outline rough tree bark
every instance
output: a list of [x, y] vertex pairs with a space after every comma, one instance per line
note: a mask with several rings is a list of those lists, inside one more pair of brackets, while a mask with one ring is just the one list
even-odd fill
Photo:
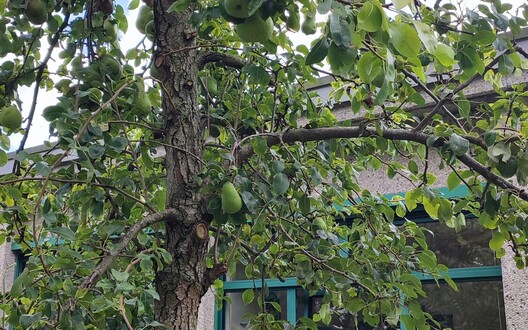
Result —
[[157, 48], [154, 59], [162, 75], [163, 91], [163, 105], [166, 143], [175, 147], [166, 149], [167, 199], [167, 207], [175, 209], [179, 217], [174, 221], [166, 222], [165, 248], [171, 253], [173, 259], [171, 263], [157, 273], [156, 288], [161, 298], [156, 307], [156, 319], [165, 324], [171, 329], [196, 329], [199, 304], [209, 285], [208, 274], [205, 264], [208, 239], [198, 239], [195, 229], [197, 224], [202, 223], [207, 226], [207, 216], [202, 207], [202, 198], [197, 192], [196, 175], [201, 169], [200, 157], [202, 153], [203, 139], [198, 102], [198, 86], [197, 82], [198, 62], [198, 52], [195, 47], [195, 34], [190, 24], [193, 7], [178, 13], [166, 13], [167, 9], [174, 2], [170, 0], [154, 1], [157, 42]]

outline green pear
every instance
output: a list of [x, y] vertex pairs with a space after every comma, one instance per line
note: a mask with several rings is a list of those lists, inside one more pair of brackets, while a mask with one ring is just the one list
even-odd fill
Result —
[[264, 21], [259, 14], [255, 12], [255, 14], [246, 19], [244, 23], [240, 24], [235, 27], [235, 30], [241, 41], [246, 42], [263, 42], [267, 40], [272, 36], [273, 30], [273, 22], [271, 18], [268, 18]]
[[242, 201], [240, 196], [231, 182], [227, 182], [223, 185], [221, 197], [222, 209], [225, 213], [230, 214], [234, 214], [240, 211], [242, 205]]
[[219, 3], [219, 9], [222, 16], [226, 21], [236, 24], [240, 24], [244, 22], [245, 19], [244, 18], [240, 18], [234, 17], [228, 14], [225, 8], [224, 1], [222, 0]]
[[153, 10], [149, 7], [144, 5], [140, 7], [138, 15], [136, 21], [135, 25], [137, 30], [145, 35], [146, 31], [146, 27], [148, 23], [154, 19], [154, 17]]
[[41, 0], [28, 0], [26, 8], [25, 13], [29, 21], [33, 24], [38, 25], [42, 24], [48, 20], [48, 14], [46, 4]]
[[301, 26], [301, 30], [304, 34], [308, 35], [315, 34], [317, 30], [316, 28], [315, 21], [315, 17], [311, 15], [305, 15], [304, 21], [303, 22]]
[[250, 0], [225, 0], [224, 3], [224, 7], [227, 14], [236, 18], [247, 18], [250, 16], [249, 7]]
[[22, 121], [22, 116], [20, 112], [17, 108], [17, 107], [12, 105], [2, 109], [0, 112], [0, 125], [6, 128], [13, 130], [20, 128]]
[[122, 75], [122, 68], [120, 63], [110, 55], [104, 55], [104, 56], [100, 58], [97, 62], [99, 67], [99, 69], [102, 75], [108, 76], [113, 80], [115, 81], [121, 79]]
[[109, 20], [107, 18], [104, 22], [103, 26], [105, 34], [104, 41], [111, 42], [113, 42], [117, 40], [117, 26]]
[[133, 110], [135, 114], [140, 115], [146, 115], [151, 112], [152, 106], [152, 105], [148, 96], [145, 92], [142, 92], [137, 98], [134, 103]]
[[155, 37], [155, 25], [154, 20], [152, 20], [148, 22], [145, 27], [145, 33], [147, 37], [150, 41], [153, 41]]
[[209, 76], [206, 80], [206, 86], [207, 90], [210, 95], [214, 96], [217, 94], [218, 90], [218, 85], [216, 79], [213, 77]]

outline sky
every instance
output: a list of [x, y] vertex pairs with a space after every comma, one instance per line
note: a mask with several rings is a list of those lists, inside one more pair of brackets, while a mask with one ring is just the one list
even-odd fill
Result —
[[[50, 105], [56, 104], [58, 93], [54, 90], [48, 92], [40, 90], [37, 109], [30, 133], [27, 141], [25, 147], [28, 148], [33, 146], [42, 145], [43, 141], [49, 140], [49, 124], [41, 117], [41, 113], [44, 108]], [[128, 11], [128, 0], [117, 0], [117, 3], [123, 7], [127, 16], [129, 25], [126, 34], [120, 33], [121, 46], [125, 54], [129, 48], [138, 44], [143, 36], [135, 28], [135, 23], [138, 11]], [[23, 87], [18, 90], [23, 103], [22, 115], [26, 119], [31, 105], [34, 86], [29, 87]], [[292, 38], [296, 44], [303, 44], [308, 45], [317, 37], [316, 35], [308, 36], [300, 33], [290, 33], [290, 38]], [[11, 136], [11, 152], [18, 148], [22, 135], [18, 134]], [[478, 1], [467, 0], [462, 2], [462, 6], [466, 6], [470, 8], [482, 2]], [[511, 3], [514, 9], [525, 2], [522, 0], [508, 0], [503, 2]], [[425, 3], [431, 6], [434, 4], [435, 0], [426, 0]], [[42, 48], [45, 52], [46, 41], [42, 40]], [[50, 71], [53, 71], [53, 61], [50, 61]], [[22, 127], [25, 127], [25, 122]]]

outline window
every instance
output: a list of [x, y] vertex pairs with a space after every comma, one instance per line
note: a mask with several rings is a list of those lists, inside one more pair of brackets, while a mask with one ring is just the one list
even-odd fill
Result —
[[[422, 308], [433, 316], [445, 328], [456, 330], [487, 330], [506, 329], [500, 262], [488, 247], [491, 233], [481, 228], [476, 219], [467, 219], [467, 225], [459, 233], [427, 217], [426, 213], [413, 213], [412, 220], [429, 229], [432, 234], [427, 237], [429, 248], [437, 254], [438, 262], [446, 265], [450, 268], [448, 274], [457, 284], [459, 291], [454, 291], [445, 283], [436, 284], [430, 276], [418, 273], [414, 275], [422, 280], [427, 297], [421, 301]], [[282, 282], [273, 278], [265, 281], [271, 297], [267, 299], [273, 300], [281, 306], [281, 311], [274, 314], [275, 319], [287, 320], [294, 325], [301, 316], [311, 316], [319, 310], [322, 300], [321, 295], [309, 296], [296, 282], [296, 278], [288, 278]], [[254, 314], [260, 310], [256, 302], [246, 306], [242, 299], [242, 291], [256, 287], [261, 289], [261, 282], [244, 279], [243, 269], [231, 280], [224, 282], [224, 293], [232, 299], [232, 303], [224, 303], [224, 308], [216, 312], [215, 324], [216, 330], [232, 330], [247, 329], [248, 322], [244, 317], [245, 313]], [[353, 315], [337, 312], [329, 325], [319, 325], [318, 329], [368, 330], [373, 328], [360, 324], [356, 329]], [[404, 330], [403, 324], [400, 329]]]

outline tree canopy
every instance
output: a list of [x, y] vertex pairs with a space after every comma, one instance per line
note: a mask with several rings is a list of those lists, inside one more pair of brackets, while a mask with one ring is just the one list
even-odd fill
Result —
[[[528, 53], [518, 42], [528, 22], [528, 5], [514, 6], [497, 0], [463, 4], [439, 0], [428, 5], [419, 1], [339, 0], [175, 0], [132, 0], [127, 6], [107, 0], [0, 0], [0, 164], [6, 165], [10, 148], [17, 148], [12, 173], [0, 178], [1, 242], [15, 242], [29, 258], [24, 270], [5, 294], [0, 307], [14, 329], [97, 329], [196, 328], [199, 301], [212, 284], [219, 304], [223, 301], [221, 275], [233, 276], [241, 263], [248, 279], [295, 277], [309, 293], [324, 289], [324, 305], [314, 319], [300, 318], [295, 327], [314, 328], [314, 320], [329, 323], [332, 310], [341, 309], [374, 326], [394, 326], [400, 322], [408, 329], [440, 328], [431, 315], [422, 311], [418, 300], [425, 294], [413, 272], [423, 272], [457, 287], [426, 243], [427, 230], [408, 220], [398, 227], [393, 221], [421, 207], [434, 219], [459, 232], [470, 213], [493, 235], [489, 245], [500, 259], [510, 247], [519, 268], [526, 267], [528, 192], [528, 113], [526, 85], [504, 81], [527, 81]], [[412, 187], [403, 196], [388, 198], [364, 188], [360, 176], [366, 170], [382, 171], [388, 180], [402, 176]], [[41, 111], [50, 126], [46, 152], [30, 153], [24, 147], [40, 109], [39, 102], [51, 91], [59, 95], [55, 103]], [[450, 200], [436, 190], [436, 172], [448, 169], [447, 188], [466, 186], [469, 194]], [[265, 308], [251, 320], [261, 328], [284, 328]], [[137, 46], [120, 39], [133, 24], [145, 36]], [[318, 95], [313, 86], [321, 76], [331, 77], [330, 95]], [[469, 97], [473, 84], [491, 85], [486, 101]], [[24, 135], [20, 146], [9, 145], [14, 132]], [[243, 294], [246, 302], [264, 298], [249, 290]], [[299, 35], [313, 37], [311, 44], [294, 44]], [[126, 17], [138, 10], [137, 22]]]

